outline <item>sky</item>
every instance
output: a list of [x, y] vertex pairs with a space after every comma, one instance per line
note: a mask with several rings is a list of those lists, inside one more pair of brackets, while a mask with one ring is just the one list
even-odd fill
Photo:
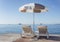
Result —
[[49, 12], [40, 13], [36, 14], [38, 13], [34, 13], [35, 15], [35, 24], [41, 24], [39, 23], [48, 24], [60, 24], [60, 0], [0, 0], [0, 24], [16, 24], [20, 23], [25, 24], [32, 24], [33, 22], [33, 13], [25, 13], [19, 12], [19, 7], [20, 7], [26, 4], [31, 3], [38, 3], [43, 5], [47, 7], [48, 11]]

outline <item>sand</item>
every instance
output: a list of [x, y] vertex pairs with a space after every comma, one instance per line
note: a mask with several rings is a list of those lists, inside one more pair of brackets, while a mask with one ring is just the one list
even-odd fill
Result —
[[20, 38], [20, 34], [0, 34], [0, 42], [12, 42], [19, 38]]
[[60, 35], [52, 34], [50, 34], [48, 39], [45, 37], [39, 37], [39, 39], [37, 40], [32, 39], [20, 38], [14, 41], [15, 42], [60, 42]]
[[52, 34], [51, 33], [49, 39], [47, 39], [44, 37], [40, 37], [39, 40], [29, 39], [21, 38], [20, 34], [3, 34], [1, 35], [0, 33], [0, 42], [60, 42], [60, 35]]

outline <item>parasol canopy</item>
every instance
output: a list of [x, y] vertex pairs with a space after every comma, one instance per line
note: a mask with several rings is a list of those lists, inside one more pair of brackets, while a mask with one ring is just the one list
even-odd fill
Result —
[[30, 4], [26, 4], [19, 8], [19, 12], [32, 12], [37, 13], [44, 12], [48, 11], [46, 7], [43, 5], [35, 3], [28, 3]]

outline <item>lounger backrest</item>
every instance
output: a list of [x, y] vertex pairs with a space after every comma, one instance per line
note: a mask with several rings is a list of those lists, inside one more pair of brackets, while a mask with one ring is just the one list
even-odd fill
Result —
[[47, 26], [38, 26], [39, 33], [44, 34], [48, 33], [47, 32]]
[[23, 31], [26, 33], [32, 33], [32, 31], [31, 27], [27, 26], [23, 26]]

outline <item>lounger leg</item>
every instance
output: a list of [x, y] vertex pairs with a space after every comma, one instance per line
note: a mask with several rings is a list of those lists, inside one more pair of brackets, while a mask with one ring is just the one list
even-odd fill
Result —
[[39, 35], [38, 37], [37, 34], [34, 38], [34, 40], [38, 40]]
[[37, 35], [37, 39], [39, 39], [39, 36], [41, 35]]
[[49, 37], [49, 35], [47, 35], [47, 40]]
[[37, 40], [38, 40], [39, 36], [38, 36], [34, 39]]

